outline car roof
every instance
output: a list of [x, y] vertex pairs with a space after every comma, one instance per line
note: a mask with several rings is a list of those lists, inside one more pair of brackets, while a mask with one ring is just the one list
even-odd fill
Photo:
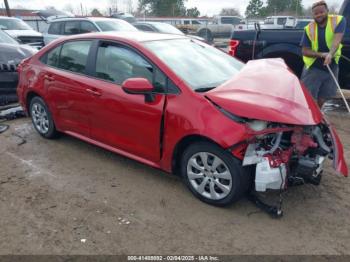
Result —
[[145, 21], [141, 21], [143, 22], [137, 22], [133, 24], [137, 24], [135, 25], [140, 24], [153, 25], [166, 24], [170, 25], [170, 24], [163, 22], [153, 22], [149, 21], [151, 22]]
[[97, 17], [67, 17], [63, 18], [58, 18], [50, 21], [50, 23], [66, 21], [112, 21], [110, 20], [119, 21], [123, 21], [125, 20], [115, 18]]
[[157, 41], [167, 40], [180, 39], [186, 39], [187, 37], [183, 35], [168, 34], [152, 33], [139, 31], [131, 32], [114, 31], [112, 32], [100, 32], [84, 34], [80, 34], [67, 37], [66, 37], [62, 39], [63, 41], [68, 39], [71, 40], [88, 39], [86, 38], [95, 39], [121, 40], [136, 42], [140, 43], [144, 42]]

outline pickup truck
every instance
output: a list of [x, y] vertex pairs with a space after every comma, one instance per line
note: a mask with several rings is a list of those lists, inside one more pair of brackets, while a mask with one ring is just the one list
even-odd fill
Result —
[[[229, 53], [234, 56], [245, 62], [252, 59], [273, 58], [282, 57], [289, 67], [294, 71], [296, 75], [300, 77], [304, 66], [302, 58], [302, 54], [300, 44], [304, 29], [262, 30], [261, 31], [257, 25], [255, 30], [233, 31], [229, 47]], [[344, 0], [340, 12], [347, 20], [347, 27], [343, 42], [343, 55], [350, 58], [350, 0]], [[340, 73], [339, 77], [340, 83], [343, 88], [350, 89], [350, 61], [341, 58], [340, 65]]]
[[203, 38], [208, 42], [213, 42], [214, 37], [215, 38], [224, 38], [229, 39], [234, 29], [234, 26], [240, 24], [242, 18], [235, 16], [214, 16], [214, 20], [210, 23], [201, 25], [197, 30], [197, 34], [198, 36]]

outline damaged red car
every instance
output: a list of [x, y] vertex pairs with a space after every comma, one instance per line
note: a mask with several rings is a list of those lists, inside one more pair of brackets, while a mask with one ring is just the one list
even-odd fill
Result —
[[192, 193], [206, 203], [223, 206], [238, 200], [247, 191], [285, 190], [291, 185], [305, 183], [319, 184], [325, 160], [331, 157], [335, 170], [347, 177], [348, 171], [344, 158], [342, 145], [334, 129], [322, 114], [310, 95], [296, 77], [280, 59], [270, 59], [250, 62], [244, 64], [223, 52], [202, 42], [182, 36], [129, 32], [125, 33], [100, 33], [81, 35], [59, 39], [42, 49], [32, 57], [23, 61], [19, 68], [19, 82], [17, 91], [20, 102], [32, 119], [35, 128], [44, 138], [52, 138], [61, 132], [157, 168], [180, 175]]

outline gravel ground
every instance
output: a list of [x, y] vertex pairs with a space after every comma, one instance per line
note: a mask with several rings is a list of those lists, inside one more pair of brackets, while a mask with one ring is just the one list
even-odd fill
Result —
[[[44, 140], [33, 129], [29, 119], [19, 119], [9, 122], [11, 128], [0, 136], [0, 229], [0, 254], [172, 254], [176, 255], [195, 254], [350, 254], [350, 227], [348, 222], [350, 215], [350, 180], [336, 174], [327, 166], [321, 185], [317, 187], [310, 185], [292, 188], [285, 195], [284, 207], [285, 215], [281, 220], [272, 219], [245, 199], [228, 208], [216, 208], [205, 204], [194, 198], [177, 177], [173, 176], [67, 136], [63, 136], [56, 140]], [[335, 125], [344, 144], [347, 160], [350, 164], [350, 115], [331, 113], [330, 118]]]

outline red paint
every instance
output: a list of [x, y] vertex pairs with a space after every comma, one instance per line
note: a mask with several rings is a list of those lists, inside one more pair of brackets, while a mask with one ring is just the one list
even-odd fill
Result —
[[127, 91], [128, 92], [133, 93], [150, 92], [153, 90], [153, 86], [147, 79], [139, 78], [132, 78], [124, 81], [124, 82], [122, 85], [123, 89]]
[[[205, 94], [196, 93], [151, 52], [143, 47], [142, 40], [160, 40], [171, 37], [157, 34], [107, 34], [99, 34], [79, 35], [57, 40], [42, 49], [30, 59], [25, 61], [19, 68], [20, 79], [17, 91], [21, 105], [27, 108], [27, 96], [29, 92], [34, 92], [42, 97], [48, 105], [58, 130], [147, 164], [171, 172], [175, 148], [183, 139], [194, 136], [207, 138], [225, 149], [250, 139], [259, 133], [273, 133], [283, 129], [271, 129], [260, 132], [254, 132], [245, 124], [238, 123], [230, 119], [221, 112], [204, 95], [229, 112], [243, 117], [297, 125], [316, 125], [322, 121], [322, 115], [309, 94], [300, 84], [297, 78], [287, 70], [287, 66], [279, 60], [270, 60], [251, 62], [236, 76], [219, 87]], [[140, 52], [165, 73], [179, 89], [181, 93], [168, 95], [157, 94], [152, 101], [146, 102], [144, 94], [129, 94], [119, 85], [91, 77], [72, 73], [49, 67], [40, 62], [39, 58], [45, 53], [68, 39], [107, 39], [124, 43]], [[348, 172], [344, 159], [342, 146], [334, 130], [333, 134], [338, 152], [336, 169], [344, 174]], [[145, 91], [145, 83], [136, 87], [127, 82], [123, 84], [136, 91]], [[241, 158], [246, 145], [237, 148], [232, 152], [236, 157]], [[281, 152], [282, 161], [288, 158], [288, 153]], [[288, 127], [282, 130], [292, 130], [296, 127]], [[163, 122], [163, 137], [161, 137], [161, 126]], [[141, 81], [133, 79], [138, 83]]]
[[308, 135], [303, 133], [303, 132], [302, 128], [298, 128], [300, 129], [295, 130], [293, 134], [291, 139], [291, 143], [294, 144], [294, 145], [296, 151], [299, 156], [302, 156], [308, 148], [317, 148], [318, 146], [318, 144], [314, 142], [314, 140]]
[[271, 59], [267, 60], [261, 60], [251, 61], [244, 67], [240, 73], [219, 87], [207, 93], [207, 95], [210, 99], [227, 110], [239, 116], [255, 119], [299, 125], [312, 125], [319, 124], [322, 119], [322, 114], [317, 108], [312, 98], [304, 89], [295, 75], [289, 72], [288, 68], [282, 59]]

